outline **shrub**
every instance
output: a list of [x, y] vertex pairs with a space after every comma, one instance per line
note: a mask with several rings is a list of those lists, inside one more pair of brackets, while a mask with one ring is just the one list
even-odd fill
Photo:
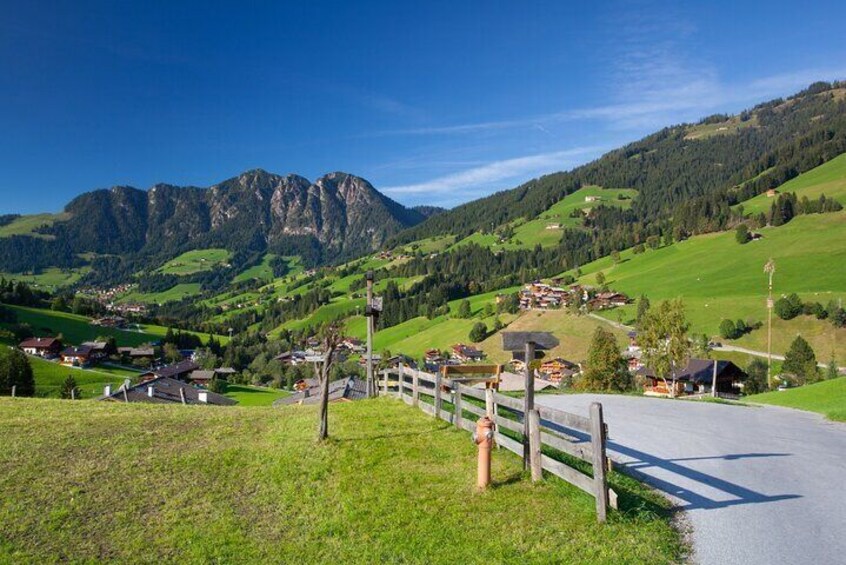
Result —
[[487, 328], [485, 324], [481, 322], [476, 322], [469, 333], [469, 339], [473, 342], [477, 343], [483, 341], [487, 335]]
[[746, 244], [751, 240], [751, 236], [748, 229], [747, 225], [744, 223], [742, 223], [737, 226], [736, 231], [736, 241], [740, 244]]
[[801, 300], [795, 292], [785, 297], [779, 298], [774, 305], [774, 311], [778, 317], [784, 320], [791, 320], [803, 312], [803, 305]]
[[736, 325], [732, 320], [728, 319], [723, 319], [719, 327], [719, 331], [722, 338], [727, 339], [735, 339], [738, 337], [738, 333]]

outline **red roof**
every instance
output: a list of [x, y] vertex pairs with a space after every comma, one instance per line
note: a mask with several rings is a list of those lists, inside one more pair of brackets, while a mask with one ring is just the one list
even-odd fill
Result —
[[22, 341], [18, 346], [22, 348], [40, 348], [47, 349], [60, 346], [61, 344], [56, 338], [50, 337], [39, 338], [39, 336]]

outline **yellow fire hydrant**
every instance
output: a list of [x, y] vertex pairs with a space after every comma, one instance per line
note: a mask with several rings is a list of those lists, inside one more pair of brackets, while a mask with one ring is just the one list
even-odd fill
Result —
[[473, 437], [474, 442], [478, 445], [477, 486], [480, 490], [488, 487], [491, 479], [491, 455], [494, 433], [494, 422], [486, 416], [479, 419]]

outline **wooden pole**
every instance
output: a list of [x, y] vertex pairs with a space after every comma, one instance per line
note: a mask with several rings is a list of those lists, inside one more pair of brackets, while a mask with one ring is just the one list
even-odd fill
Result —
[[417, 407], [419, 404], [419, 369], [415, 369], [413, 373], [412, 380], [412, 400], [413, 406]]
[[718, 362], [715, 358], [713, 365], [712, 388], [712, 397], [717, 398], [717, 374], [718, 368], [717, 366]]
[[462, 401], [461, 386], [459, 383], [455, 383], [454, 388], [454, 398], [453, 402], [454, 406], [454, 423], [457, 428], [462, 428]]
[[75, 388], [71, 388], [71, 400], [76, 400]]
[[184, 387], [180, 387], [180, 394], [181, 402], [183, 405], [187, 404], [185, 394]]
[[525, 369], [524, 392], [523, 419], [523, 461], [524, 469], [528, 469], [530, 461], [529, 432], [529, 421], [528, 414], [534, 407], [534, 385], [533, 370], [530, 363], [534, 360], [535, 352], [535, 346], [534, 342], [527, 342], [525, 345]]
[[541, 442], [540, 429], [540, 417], [538, 409], [531, 409], [528, 414], [530, 445], [530, 462], [532, 481], [535, 482], [542, 480]]
[[442, 378], [442, 373], [438, 371], [435, 377], [434, 404], [435, 417], [440, 419], [441, 403], [441, 395]]
[[16, 385], [13, 385], [11, 388], [11, 397], [14, 398], [15, 398], [16, 394]]
[[592, 462], [594, 481], [594, 495], [596, 500], [597, 518], [599, 522], [606, 522], [609, 499], [606, 474], [606, 439], [604, 431], [603, 411], [601, 403], [593, 402], [590, 407], [590, 418], [591, 440], [593, 455]]
[[373, 371], [373, 323], [372, 300], [372, 290], [373, 284], [372, 275], [368, 272], [366, 284], [366, 327], [367, 331], [366, 342], [366, 373], [367, 383], [366, 392], [368, 397], [373, 397], [376, 393]]

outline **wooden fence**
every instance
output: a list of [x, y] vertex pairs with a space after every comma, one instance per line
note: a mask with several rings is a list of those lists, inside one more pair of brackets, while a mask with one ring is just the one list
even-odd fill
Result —
[[[539, 480], [544, 470], [572, 484], [595, 498], [598, 521], [605, 522], [608, 507], [617, 508], [616, 494], [608, 488], [606, 474], [611, 464], [606, 455], [607, 427], [604, 423], [601, 403], [593, 403], [590, 408], [590, 418], [545, 407], [529, 408], [528, 426], [524, 417], [525, 408], [524, 400], [504, 395], [495, 390], [496, 382], [492, 379], [468, 378], [447, 378], [441, 374], [433, 374], [401, 366], [383, 370], [378, 384], [383, 394], [397, 397], [429, 414], [440, 418], [472, 433], [476, 428], [476, 420], [487, 415], [495, 424], [495, 444], [522, 457], [526, 468], [531, 468], [533, 480]], [[566, 462], [567, 457], [554, 457], [552, 451], [543, 447], [553, 448], [557, 452], [584, 462], [580, 467], [592, 469], [589, 475]], [[485, 382], [487, 388], [477, 388], [469, 385]]]

